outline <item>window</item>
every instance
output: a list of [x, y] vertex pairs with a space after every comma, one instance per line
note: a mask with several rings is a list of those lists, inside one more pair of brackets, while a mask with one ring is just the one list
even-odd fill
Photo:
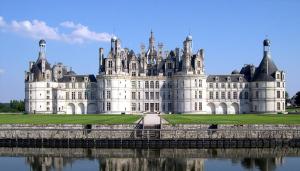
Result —
[[282, 94], [282, 98], [285, 98], [285, 91], [283, 91]]
[[136, 76], [136, 72], [132, 72], [132, 76]]
[[110, 99], [111, 97], [111, 92], [109, 91], [107, 91], [106, 96], [107, 94], [107, 99]]
[[145, 111], [148, 111], [149, 109], [149, 103], [145, 103]]
[[138, 88], [140, 88], [140, 81], [138, 81]]
[[199, 102], [199, 111], [202, 111], [202, 102]]
[[108, 68], [112, 68], [112, 61], [108, 61]]
[[66, 83], [66, 88], [69, 88], [69, 83]]
[[216, 84], [216, 88], [219, 88], [219, 84], [217, 82]]
[[228, 92], [227, 96], [228, 94], [227, 99], [231, 99], [231, 92]]
[[239, 99], [243, 99], [243, 93], [241, 91], [239, 94]]
[[235, 82], [233, 85], [233, 88], [237, 88], [237, 84]]
[[280, 102], [277, 102], [277, 110], [280, 110], [281, 109], [280, 104]]
[[225, 99], [225, 92], [221, 92], [221, 99]]
[[213, 88], [213, 83], [209, 83], [209, 88]]
[[88, 94], [85, 90], [85, 94], [83, 95], [85, 95], [85, 99], [88, 99]]
[[136, 111], [136, 103], [132, 103], [132, 111]]
[[159, 97], [159, 92], [156, 92], [155, 95], [155, 97], [158, 101]]
[[132, 88], [136, 88], [136, 81], [131, 81], [132, 87]]
[[242, 90], [243, 86], [243, 83], [240, 83], [240, 87]]
[[149, 99], [149, 92], [145, 92], [145, 96], [148, 101]]
[[136, 70], [136, 63], [132, 63], [132, 70]]
[[233, 92], [233, 99], [237, 99], [237, 92]]
[[155, 84], [155, 88], [157, 88], [158, 90], [159, 86], [159, 81], [156, 81]]
[[202, 99], [202, 91], [199, 91], [199, 99]]
[[145, 88], [149, 88], [149, 82], [147, 81], [145, 81]]
[[172, 103], [168, 103], [168, 111], [171, 111], [172, 109]]
[[209, 92], [209, 99], [213, 99], [213, 92]]
[[111, 80], [106, 80], [106, 87], [111, 87]]
[[111, 109], [111, 103], [109, 102], [107, 102], [107, 106], [105, 107], [107, 107], [107, 111], [110, 111]]
[[197, 66], [200, 67], [201, 67], [201, 62], [199, 61], [197, 61]]
[[47, 88], [49, 88], [50, 87], [50, 83], [47, 83]]
[[153, 100], [154, 100], [154, 92], [150, 92], [150, 99]]
[[78, 99], [82, 99], [82, 92], [78, 92]]
[[74, 90], [75, 86], [75, 83], [72, 83], [72, 87]]
[[140, 92], [138, 92], [138, 99], [140, 99]]
[[225, 83], [221, 83], [221, 88], [225, 88]]
[[199, 80], [199, 87], [202, 87], [202, 80]]
[[216, 99], [219, 99], [219, 92], [216, 92]]
[[197, 106], [197, 102], [195, 102], [194, 110], [197, 111], [198, 107]]
[[159, 103], [155, 103], [155, 110], [158, 111], [159, 111]]
[[76, 99], [75, 98], [75, 92], [72, 92], [72, 100]]
[[260, 87], [259, 86], [258, 82], [257, 84], [256, 82], [256, 88]]
[[229, 82], [228, 84], [228, 88], [231, 88], [231, 84]]
[[109, 70], [108, 73], [108, 75], [112, 75], [112, 70]]
[[132, 92], [132, 99], [135, 100], [136, 98], [136, 92]]
[[258, 91], [254, 92], [256, 93], [255, 96], [257, 98], [259, 98], [259, 92]]
[[277, 82], [277, 87], [280, 87], [280, 82]]
[[[197, 79], [195, 79], [195, 87], [197, 87]], [[177, 81], [177, 83], [178, 83], [178, 82]]]
[[151, 81], [150, 84], [150, 88], [154, 88], [154, 81]]
[[195, 91], [195, 99], [197, 99], [197, 91]]
[[280, 98], [280, 91], [277, 91], [277, 98]]
[[280, 79], [280, 74], [276, 74], [276, 78], [279, 79]]
[[172, 69], [172, 63], [168, 63], [167, 66], [168, 69]]

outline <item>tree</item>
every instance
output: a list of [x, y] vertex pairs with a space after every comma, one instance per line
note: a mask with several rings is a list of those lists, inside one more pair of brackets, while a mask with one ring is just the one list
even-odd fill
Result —
[[296, 93], [295, 102], [296, 106], [300, 106], [300, 91]]

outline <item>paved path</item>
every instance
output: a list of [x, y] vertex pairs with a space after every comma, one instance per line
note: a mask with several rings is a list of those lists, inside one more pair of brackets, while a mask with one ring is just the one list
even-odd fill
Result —
[[144, 123], [142, 124], [147, 125], [159, 125], [160, 123], [160, 119], [161, 119], [159, 115], [157, 114], [146, 114], [144, 117]]

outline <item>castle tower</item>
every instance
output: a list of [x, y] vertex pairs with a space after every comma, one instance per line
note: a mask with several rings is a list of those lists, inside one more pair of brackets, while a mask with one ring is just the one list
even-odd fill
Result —
[[252, 112], [257, 113], [270, 113], [283, 112], [285, 109], [285, 97], [284, 99], [285, 93], [285, 77], [283, 71], [279, 71], [277, 67], [271, 58], [270, 46], [271, 44], [270, 40], [266, 39], [263, 42], [263, 58], [261, 62], [255, 71], [253, 79], [251, 84], [252, 102]]
[[104, 61], [103, 63], [104, 59], [104, 49], [103, 48], [99, 48], [99, 74], [103, 71], [103, 67]]
[[184, 71], [186, 71], [190, 69], [191, 61], [191, 56], [193, 55], [192, 52], [193, 54], [192, 49], [192, 37], [193, 36], [189, 35], [185, 38], [187, 39], [183, 42], [184, 49], [183, 56], [184, 54], [183, 59], [183, 66], [182, 66]]

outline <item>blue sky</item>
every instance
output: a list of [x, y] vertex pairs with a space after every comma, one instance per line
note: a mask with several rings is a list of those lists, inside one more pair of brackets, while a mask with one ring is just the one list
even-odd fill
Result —
[[0, 5], [0, 102], [6, 102], [12, 99], [24, 99], [24, 71], [28, 69], [28, 62], [37, 60], [38, 48], [38, 41], [41, 37], [47, 40], [47, 58], [50, 63], [61, 62], [70, 67], [76, 72], [82, 74], [97, 74], [98, 64], [98, 47], [104, 47], [107, 54], [109, 47], [109, 37], [113, 34], [117, 35], [122, 41], [122, 46], [138, 51], [141, 43], [148, 44], [148, 37], [152, 28], [157, 42], [163, 42], [166, 50], [182, 46], [182, 41], [190, 32], [193, 37], [193, 50], [196, 51], [201, 48], [205, 48], [205, 65], [207, 74], [227, 74], [235, 69], [239, 69], [245, 64], [253, 64], [257, 66], [262, 58], [262, 41], [267, 35], [271, 42], [272, 57], [278, 67], [287, 72], [287, 89], [290, 95], [300, 90], [299, 74], [300, 26], [300, 0], [216, 0], [202, 1], [198, 0], [182, 1], [175, 0], [169, 1], [149, 0], [82, 1], [64, 1], [60, 0], [38, 1], [29, 0], [25, 1], [9, 0], [1, 0]]

